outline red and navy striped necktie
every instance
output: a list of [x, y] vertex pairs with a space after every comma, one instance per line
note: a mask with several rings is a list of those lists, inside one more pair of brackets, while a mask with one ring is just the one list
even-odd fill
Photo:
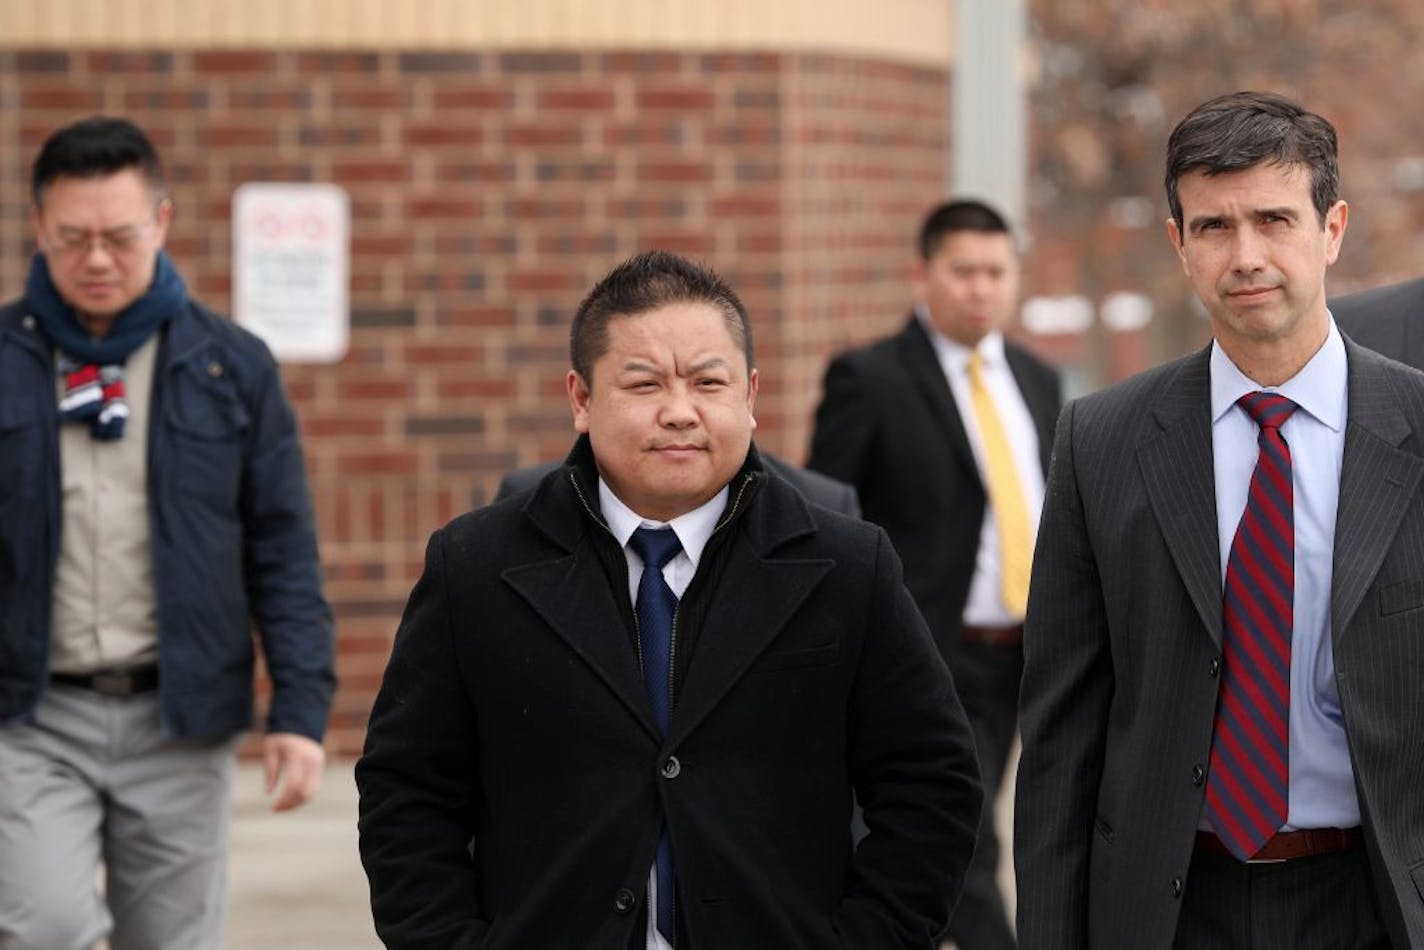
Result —
[[1243, 396], [1237, 402], [1259, 426], [1257, 463], [1250, 480], [1246, 506], [1232, 543], [1226, 570], [1223, 605], [1223, 672], [1216, 715], [1206, 795], [1206, 814], [1219, 838], [1243, 862], [1256, 853], [1286, 821], [1288, 810], [1290, 673], [1294, 596], [1294, 540], [1292, 464], [1290, 450], [1279, 430], [1298, 406], [1280, 394], [1257, 391]]

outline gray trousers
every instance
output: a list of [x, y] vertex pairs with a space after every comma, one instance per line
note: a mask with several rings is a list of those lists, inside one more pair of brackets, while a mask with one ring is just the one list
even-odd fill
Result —
[[[34, 722], [0, 726], [0, 950], [86, 950], [106, 936], [113, 950], [203, 950], [221, 947], [227, 839], [237, 738], [208, 741], [173, 740], [162, 736], [157, 693], [111, 699], [77, 688], [52, 685], [41, 699]], [[102, 895], [97, 886], [99, 865], [104, 869]]]

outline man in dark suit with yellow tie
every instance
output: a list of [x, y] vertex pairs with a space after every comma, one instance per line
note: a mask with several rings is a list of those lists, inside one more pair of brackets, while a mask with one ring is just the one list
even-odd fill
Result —
[[[1056, 372], [1002, 335], [1018, 301], [1019, 261], [1007, 223], [996, 210], [979, 201], [955, 200], [932, 209], [921, 224], [914, 270], [915, 310], [899, 333], [837, 357], [828, 367], [808, 467], [855, 485], [866, 518], [884, 526], [905, 564], [908, 585], [954, 675], [972, 724], [988, 801], [998, 792], [1015, 733], [1018, 687], [1022, 666], [1021, 636], [1033, 543], [1054, 425], [1062, 401]], [[986, 809], [973, 864], [948, 933], [962, 950], [1010, 950], [1015, 942], [996, 879], [999, 850], [991, 807]]]
[[1237, 92], [1197, 106], [1171, 133], [1167, 150], [1168, 235], [1192, 286], [1211, 317], [1215, 340], [1206, 349], [1069, 404], [1058, 425], [1026, 621], [1020, 764], [1015, 827], [1019, 936], [1024, 949], [1057, 948], [1366, 950], [1424, 946], [1424, 692], [1424, 376], [1348, 341], [1337, 329], [1326, 306], [1323, 278], [1342, 248], [1349, 210], [1340, 198], [1335, 130], [1325, 119], [1276, 94]]
[[[946, 917], [942, 893], [959, 891], [982, 806], [970, 731], [950, 678], [903, 583], [898, 560], [881, 529], [808, 502], [785, 479], [768, 477], [751, 439], [757, 382], [747, 310], [720, 277], [675, 255], [652, 251], [617, 266], [590, 292], [574, 318], [567, 385], [578, 439], [567, 461], [535, 486], [457, 519], [431, 537], [423, 576], [410, 596], [358, 765], [360, 843], [378, 932], [389, 947], [588, 948], [611, 950], [791, 947], [928, 950]], [[863, 806], [869, 833], [852, 849], [850, 826], [852, 791]]]

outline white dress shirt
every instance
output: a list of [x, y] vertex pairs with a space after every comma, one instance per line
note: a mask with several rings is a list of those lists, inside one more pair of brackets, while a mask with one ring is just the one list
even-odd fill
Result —
[[1278, 387], [1263, 387], [1246, 377], [1214, 341], [1210, 358], [1213, 457], [1222, 584], [1235, 532], [1245, 509], [1250, 481], [1259, 454], [1257, 425], [1235, 400], [1253, 391], [1275, 392], [1291, 399], [1299, 407], [1280, 429], [1289, 448], [1292, 464], [1295, 552], [1293, 624], [1290, 673], [1288, 829], [1359, 826], [1360, 814], [1335, 676], [1330, 619], [1334, 535], [1347, 412], [1348, 364], [1343, 340], [1332, 319], [1325, 344], [1295, 376]]
[[[664, 578], [675, 595], [680, 599], [693, 578], [702, 554], [725, 508], [729, 493], [726, 487], [701, 506], [666, 523], [646, 519], [634, 512], [618, 498], [604, 480], [599, 478], [599, 494], [601, 509], [609, 528], [622, 547], [627, 558], [630, 602], [636, 604], [637, 589], [643, 570], [643, 561], [628, 543], [639, 526], [654, 529], [671, 528], [677, 535], [683, 549], [662, 568]], [[646, 950], [672, 950], [671, 946], [656, 929], [656, 866], [649, 871], [647, 898], [647, 919]]]
[[[981, 357], [981, 374], [1012, 450], [1013, 459], [1030, 520], [1031, 534], [1036, 537], [1045, 491], [1045, 480], [1041, 465], [1037, 429], [1006, 360], [1003, 335], [996, 331], [987, 335], [976, 348]], [[962, 621], [971, 626], [999, 627], [1022, 623], [1023, 617], [1009, 611], [1003, 602], [998, 533], [995, 515], [986, 495], [984, 515], [976, 559]], [[924, 308], [917, 308], [917, 315], [928, 334], [950, 388], [973, 453], [981, 482], [987, 485], [982, 441], [974, 412], [967, 367], [974, 350], [946, 337], [935, 328]]]

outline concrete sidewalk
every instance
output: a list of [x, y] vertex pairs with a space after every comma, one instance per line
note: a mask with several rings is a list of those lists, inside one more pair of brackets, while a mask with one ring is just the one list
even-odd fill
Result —
[[295, 812], [274, 815], [263, 792], [260, 763], [241, 761], [235, 786], [228, 880], [229, 899], [226, 930], [227, 950], [381, 950], [371, 920], [368, 889], [357, 851], [356, 796], [350, 761], [329, 764], [317, 799]]

